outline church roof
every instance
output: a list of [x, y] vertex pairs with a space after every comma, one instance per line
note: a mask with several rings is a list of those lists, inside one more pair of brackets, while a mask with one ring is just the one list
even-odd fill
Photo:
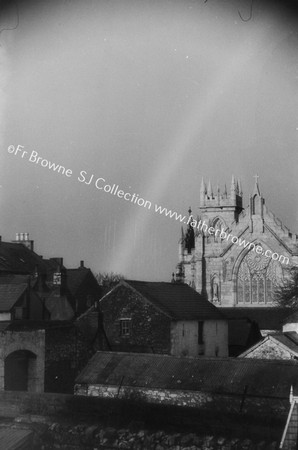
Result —
[[190, 358], [153, 354], [138, 354], [110, 352], [97, 352], [76, 379], [76, 383], [139, 387], [153, 389], [187, 390], [228, 394], [242, 394], [247, 387], [247, 395], [253, 395], [280, 398], [288, 398], [291, 386], [297, 385], [298, 375], [298, 362], [290, 360], [286, 361], [276, 360], [265, 360], [230, 358]]
[[281, 330], [284, 319], [289, 315], [289, 308], [273, 307], [221, 307], [221, 310], [228, 319], [240, 319], [247, 318], [255, 322], [259, 325], [260, 330]]
[[225, 320], [225, 318], [219, 309], [205, 299], [197, 292], [186, 284], [180, 283], [154, 282], [126, 280], [124, 280], [118, 284], [128, 285], [135, 289], [140, 294], [168, 315], [175, 320], [194, 320], [198, 319], [203, 320]]

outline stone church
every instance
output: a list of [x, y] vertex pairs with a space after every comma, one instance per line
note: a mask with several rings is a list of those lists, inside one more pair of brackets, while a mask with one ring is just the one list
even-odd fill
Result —
[[190, 209], [186, 232], [182, 228], [182, 234], [179, 245], [179, 262], [177, 266], [176, 281], [184, 281], [206, 297], [211, 302], [218, 306], [229, 307], [242, 307], [273, 306], [273, 293], [275, 288], [285, 276], [285, 270], [298, 263], [298, 236], [291, 233], [273, 213], [266, 207], [264, 197], [261, 195], [256, 175], [254, 188], [247, 208], [243, 208], [243, 195], [240, 181], [233, 176], [230, 189], [221, 193], [219, 187], [214, 193], [210, 180], [207, 187], [203, 179], [201, 184], [199, 214], [195, 219]]

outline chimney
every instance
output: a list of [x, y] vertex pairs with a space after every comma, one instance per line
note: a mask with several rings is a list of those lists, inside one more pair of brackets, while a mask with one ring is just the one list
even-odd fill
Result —
[[80, 262], [80, 268], [84, 268], [84, 262], [82, 259]]
[[16, 236], [15, 241], [13, 241], [11, 242], [18, 243], [25, 245], [29, 250], [33, 251], [34, 247], [34, 241], [29, 239], [29, 233], [16, 233]]

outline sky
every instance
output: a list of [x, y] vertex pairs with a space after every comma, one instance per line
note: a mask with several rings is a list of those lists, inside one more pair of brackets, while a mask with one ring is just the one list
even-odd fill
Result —
[[[259, 186], [268, 207], [293, 233], [298, 233], [297, 175], [298, 121], [298, 41], [297, 12], [292, 5], [296, 2], [256, 0], [252, 3], [246, 0], [101, 0], [6, 1], [0, 12], [0, 197], [1, 202], [0, 233], [3, 241], [12, 241], [18, 232], [28, 232], [34, 241], [35, 251], [44, 257], [63, 257], [66, 267], [78, 267], [81, 259], [95, 273], [113, 271], [131, 279], [169, 281], [178, 261], [178, 242], [181, 231], [181, 223], [155, 212], [155, 204], [186, 215], [190, 205], [194, 214], [198, 213], [201, 178], [229, 188], [233, 174], [242, 181], [245, 207], [253, 190], [255, 173], [259, 175]], [[114, 184], [125, 193], [135, 194], [152, 205], [148, 208], [100, 189]]]

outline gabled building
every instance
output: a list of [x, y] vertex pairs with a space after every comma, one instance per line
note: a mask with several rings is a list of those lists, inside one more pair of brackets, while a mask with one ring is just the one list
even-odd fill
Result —
[[159, 353], [183, 356], [228, 356], [228, 328], [227, 321], [220, 310], [206, 300], [194, 290], [185, 284], [175, 283], [153, 282], [122, 280], [112, 290], [99, 300], [98, 306], [102, 316], [104, 333], [110, 349], [121, 351]]
[[75, 318], [93, 304], [101, 295], [101, 289], [91, 271], [84, 267], [83, 260], [78, 269], [66, 269], [61, 258], [44, 259], [33, 251], [33, 241], [29, 241], [29, 234], [17, 234], [16, 241], [12, 243], [0, 242], [0, 390], [27, 390], [33, 392], [72, 392], [74, 379], [78, 372], [94, 352], [94, 339], [89, 337], [89, 329], [79, 330]]
[[298, 359], [298, 334], [295, 332], [288, 332], [284, 333], [278, 333], [273, 335], [269, 335], [261, 341], [244, 352], [238, 357], [243, 358], [266, 359]]

